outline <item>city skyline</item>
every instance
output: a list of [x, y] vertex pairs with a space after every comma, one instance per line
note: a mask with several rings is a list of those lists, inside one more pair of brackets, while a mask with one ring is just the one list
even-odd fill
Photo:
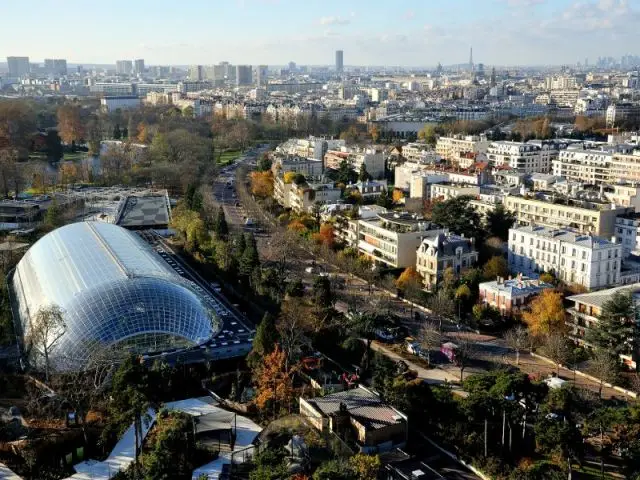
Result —
[[[489, 65], [548, 65], [571, 64], [587, 57], [593, 62], [598, 56], [619, 56], [629, 53], [640, 38], [640, 33], [635, 26], [640, 18], [640, 0], [489, 0], [481, 2], [469, 0], [454, 0], [443, 5], [431, 4], [427, 7], [419, 0], [407, 0], [391, 14], [381, 14], [387, 7], [377, 0], [370, 1], [365, 10], [356, 2], [309, 2], [303, 5], [289, 0], [237, 0], [220, 6], [197, 0], [187, 11], [162, 8], [166, 1], [126, 3], [122, 0], [114, 0], [115, 6], [107, 11], [92, 10], [79, 0], [69, 0], [63, 9], [48, 1], [37, 0], [28, 6], [13, 2], [4, 7], [0, 57], [24, 55], [38, 62], [45, 58], [65, 58], [72, 64], [115, 64], [115, 60], [144, 58], [147, 64], [185, 65], [194, 64], [214, 64], [227, 59], [230, 63], [283, 65], [291, 59], [299, 64], [332, 65], [336, 50], [345, 50], [345, 65], [427, 66], [438, 64], [463, 64], [467, 62], [470, 45], [474, 50], [474, 60]], [[75, 43], [61, 33], [63, 25], [81, 25], [88, 18], [95, 18], [102, 27], [91, 30], [91, 37]], [[30, 23], [30, 36], [22, 35], [23, 20], [35, 6], [41, 13]], [[209, 28], [199, 28], [195, 19], [210, 19]]]

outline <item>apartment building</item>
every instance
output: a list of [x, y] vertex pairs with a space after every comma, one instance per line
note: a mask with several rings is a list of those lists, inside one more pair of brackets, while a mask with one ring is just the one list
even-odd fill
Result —
[[111, 112], [119, 109], [123, 110], [133, 108], [138, 108], [141, 104], [141, 99], [137, 96], [105, 96], [100, 99], [101, 107], [108, 112]]
[[[276, 152], [279, 152], [290, 155], [296, 155], [301, 157], [312, 158], [319, 161], [322, 161], [326, 152], [330, 150], [339, 150], [346, 145], [345, 140], [309, 136], [311, 137], [304, 139], [291, 139], [281, 144], [276, 148]], [[268, 106], [267, 111], [270, 110]]]
[[640, 104], [634, 103], [617, 103], [609, 106], [606, 111], [605, 117], [607, 126], [610, 127], [614, 127], [627, 120], [636, 121], [640, 118]]
[[437, 163], [441, 160], [441, 156], [430, 147], [428, 145], [421, 143], [409, 143], [401, 146], [401, 154], [406, 160], [410, 162], [430, 164]]
[[441, 184], [433, 184], [430, 186], [429, 197], [430, 200], [436, 200], [443, 201], [462, 196], [468, 196], [477, 197], [480, 192], [480, 188], [476, 186], [445, 184], [439, 183]]
[[352, 246], [357, 241], [357, 247], [360, 253], [366, 256], [375, 262], [384, 264], [392, 268], [404, 268], [416, 265], [417, 250], [423, 238], [447, 232], [447, 230], [419, 216], [406, 213], [379, 213], [374, 217], [348, 221], [345, 231], [339, 235]]
[[616, 205], [626, 207], [634, 207], [636, 211], [640, 211], [640, 186], [633, 184], [612, 184], [614, 185], [601, 186], [601, 196], [609, 202]]
[[610, 238], [614, 233], [616, 216], [627, 211], [627, 207], [615, 206], [608, 202], [594, 201], [569, 201], [569, 204], [563, 203], [554, 203], [551, 197], [527, 197], [519, 195], [507, 195], [504, 199], [504, 206], [515, 215], [519, 225], [542, 225], [553, 228], [571, 228], [583, 233], [590, 233], [594, 235]]
[[477, 154], [480, 153], [486, 153], [491, 142], [487, 140], [486, 136], [471, 136], [456, 135], [452, 136], [444, 136], [438, 138], [435, 149], [437, 154], [441, 156], [442, 158], [454, 163], [459, 163], [460, 159], [469, 153]]
[[362, 182], [358, 182], [347, 186], [347, 190], [357, 190], [362, 197], [362, 198], [366, 200], [379, 198], [383, 192], [388, 191], [387, 180], [372, 180], [370, 181]]
[[536, 296], [546, 289], [554, 289], [553, 285], [542, 282], [538, 279], [532, 279], [519, 273], [516, 278], [511, 278], [505, 279], [499, 276], [496, 280], [479, 283], [479, 300], [484, 304], [490, 306], [499, 310], [503, 316], [510, 316], [519, 312]]
[[321, 176], [323, 172], [323, 162], [312, 158], [302, 157], [291, 155], [274, 155], [272, 170], [275, 176], [281, 175], [287, 172], [294, 172], [299, 173], [308, 178], [313, 178]]
[[616, 229], [615, 234], [616, 238], [616, 242], [622, 246], [624, 259], [632, 255], [640, 255], [640, 212], [629, 212], [621, 215], [616, 218]]
[[431, 290], [441, 281], [446, 268], [452, 268], [455, 274], [459, 275], [476, 264], [478, 260], [478, 253], [475, 247], [474, 240], [447, 232], [424, 238], [418, 248], [416, 263], [416, 270], [422, 277], [426, 288]]
[[385, 158], [383, 152], [372, 148], [352, 148], [343, 146], [339, 149], [334, 149], [326, 151], [324, 155], [324, 163], [326, 168], [339, 169], [342, 162], [346, 161], [350, 168], [359, 171], [364, 164], [368, 173], [375, 179], [380, 179], [384, 177], [385, 171]]
[[546, 146], [542, 148], [537, 145], [519, 142], [502, 141], [500, 142], [491, 142], [487, 150], [487, 158], [490, 164], [496, 167], [508, 167], [523, 173], [549, 173], [551, 166], [551, 160], [555, 153], [555, 149]]
[[[446, 175], [431, 174], [418, 171], [412, 174], [409, 181], [409, 197], [414, 198], [429, 199], [430, 197], [431, 185], [440, 183], [444, 183], [448, 181], [448, 176]], [[399, 189], [399, 184], [396, 177], [395, 187]]]
[[314, 204], [328, 204], [337, 202], [341, 197], [341, 189], [337, 188], [331, 183], [323, 183], [325, 184], [303, 182], [298, 184], [294, 182], [286, 183], [282, 176], [277, 176], [274, 180], [274, 197], [277, 202], [285, 208], [290, 208], [298, 213], [309, 212]]
[[620, 283], [622, 255], [622, 246], [602, 238], [565, 229], [556, 229], [543, 226], [527, 226], [510, 229], [508, 259], [510, 269], [531, 276], [541, 272], [552, 272], [561, 280], [569, 284], [579, 284], [588, 289], [604, 288]]
[[[630, 293], [633, 297], [636, 308], [640, 302], [640, 283], [634, 284], [571, 296], [566, 298], [567, 301], [573, 302], [572, 306], [566, 309], [567, 315], [567, 324], [569, 328], [568, 336], [574, 341], [581, 345], [591, 346], [587, 339], [589, 329], [593, 328], [598, 323], [604, 304], [616, 293]], [[624, 355], [620, 358], [629, 368], [636, 369], [636, 360], [629, 356]]]
[[621, 153], [617, 152], [612, 155], [609, 174], [609, 183], [620, 182], [635, 182], [640, 183], [640, 149], [636, 149], [631, 152], [625, 153]]
[[558, 158], [552, 161], [552, 167], [553, 175], [559, 177], [563, 177], [570, 181], [576, 181], [593, 185], [599, 185], [608, 182], [610, 178], [610, 169], [613, 153], [602, 149], [588, 149], [583, 145], [578, 145], [559, 152]]

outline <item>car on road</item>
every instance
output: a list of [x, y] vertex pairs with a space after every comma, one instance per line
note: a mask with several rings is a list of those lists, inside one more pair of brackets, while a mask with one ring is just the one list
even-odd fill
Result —
[[251, 226], [255, 224], [254, 220], [251, 218], [247, 218], [245, 221], [245, 226]]

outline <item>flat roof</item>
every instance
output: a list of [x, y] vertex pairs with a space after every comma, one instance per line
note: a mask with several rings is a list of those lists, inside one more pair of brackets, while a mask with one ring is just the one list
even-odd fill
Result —
[[570, 296], [566, 299], [576, 302], [596, 307], [602, 307], [615, 293], [622, 292], [627, 292], [633, 293], [640, 290], [640, 283], [635, 283], [633, 284], [592, 292]]
[[116, 224], [125, 228], [167, 226], [170, 222], [170, 209], [166, 195], [155, 195], [151, 196], [129, 196], [124, 199], [116, 219]]
[[547, 238], [561, 241], [567, 243], [590, 248], [613, 246], [617, 245], [602, 237], [599, 237], [577, 232], [571, 230], [559, 228], [553, 228], [537, 225], [529, 225], [510, 229], [510, 231], [528, 233]]

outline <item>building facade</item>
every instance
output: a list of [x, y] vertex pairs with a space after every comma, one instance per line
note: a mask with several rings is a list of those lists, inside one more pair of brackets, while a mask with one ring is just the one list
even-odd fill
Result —
[[499, 276], [496, 280], [479, 283], [479, 297], [481, 302], [500, 311], [503, 316], [510, 316], [520, 312], [529, 302], [534, 297], [546, 289], [554, 289], [553, 285], [547, 284], [537, 279], [531, 279], [520, 274], [515, 278], [505, 279]]
[[416, 269], [421, 276], [427, 289], [433, 289], [442, 278], [446, 269], [451, 268], [455, 275], [459, 275], [476, 264], [478, 260], [478, 253], [475, 247], [474, 240], [446, 232], [424, 238], [418, 248], [417, 254]]
[[613, 153], [608, 151], [579, 148], [568, 148], [570, 149], [560, 151], [557, 159], [552, 161], [552, 167], [553, 175], [559, 177], [563, 177], [570, 181], [576, 181], [593, 185], [599, 185], [608, 182], [610, 178], [610, 169]]
[[544, 149], [536, 145], [518, 142], [500, 141], [502, 142], [492, 142], [487, 149], [487, 159], [492, 166], [499, 167], [508, 167], [519, 172], [528, 173], [549, 173], [551, 166], [551, 160], [554, 152], [551, 148]]

